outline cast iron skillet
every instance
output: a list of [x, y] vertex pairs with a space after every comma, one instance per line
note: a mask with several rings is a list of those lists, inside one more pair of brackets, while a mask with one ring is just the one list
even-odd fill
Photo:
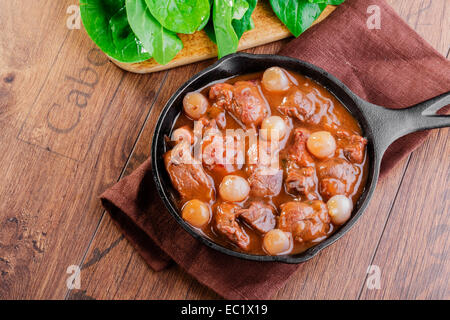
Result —
[[[288, 57], [273, 55], [257, 55], [242, 53], [236, 53], [224, 57], [216, 63], [194, 76], [177, 90], [165, 106], [157, 122], [152, 145], [152, 159], [154, 179], [160, 196], [171, 214], [188, 233], [206, 245], [223, 253], [248, 260], [263, 261], [277, 261], [287, 263], [300, 263], [310, 259], [323, 249], [333, 243], [341, 237], [351, 228], [364, 212], [373, 194], [378, 179], [382, 157], [388, 146], [397, 139], [409, 133], [417, 131], [450, 126], [450, 116], [435, 115], [435, 111], [444, 106], [450, 104], [450, 91], [432, 99], [402, 110], [392, 110], [374, 105], [358, 97], [336, 78], [323, 70], [309, 63]], [[362, 128], [363, 134], [368, 140], [369, 173], [365, 189], [353, 211], [351, 219], [336, 232], [328, 238], [300, 254], [279, 256], [261, 256], [237, 252], [219, 245], [201, 235], [180, 217], [178, 210], [175, 204], [178, 194], [172, 185], [164, 164], [163, 155], [166, 151], [165, 136], [170, 136], [175, 119], [182, 109], [182, 100], [186, 93], [199, 89], [215, 81], [239, 75], [262, 71], [271, 66], [277, 66], [297, 72], [314, 80], [328, 89], [352, 114], [358, 121]]]

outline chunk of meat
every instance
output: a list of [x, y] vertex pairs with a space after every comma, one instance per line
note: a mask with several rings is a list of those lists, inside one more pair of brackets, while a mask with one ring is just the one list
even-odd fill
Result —
[[271, 168], [257, 167], [253, 172], [248, 179], [250, 186], [250, 195], [258, 197], [275, 196], [279, 194], [282, 186], [283, 174], [282, 170]]
[[306, 143], [309, 136], [309, 132], [305, 129], [300, 128], [296, 128], [294, 131], [293, 143], [284, 150], [282, 156], [286, 160], [295, 162], [298, 167], [303, 167], [314, 166], [314, 160], [306, 148]]
[[209, 93], [209, 98], [213, 101], [216, 106], [221, 108], [224, 109], [230, 108], [235, 102], [234, 101], [234, 89], [233, 85], [226, 83], [219, 83], [212, 86], [211, 87]]
[[353, 189], [360, 173], [360, 169], [344, 159], [330, 159], [320, 164], [318, 168], [319, 188], [320, 194], [327, 200], [335, 195], [343, 195], [348, 196], [353, 193]]
[[296, 89], [287, 95], [286, 99], [284, 99], [283, 103], [277, 108], [279, 112], [286, 115], [291, 117], [295, 117], [303, 122], [307, 122], [311, 117], [314, 113], [314, 106], [311, 100], [307, 98], [306, 94], [300, 90]]
[[245, 162], [245, 148], [244, 141], [239, 135], [222, 135], [219, 131], [215, 134], [212, 134], [204, 138], [202, 144], [202, 157], [204, 166], [209, 170], [212, 170], [218, 173], [228, 173], [233, 172], [242, 168]]
[[302, 202], [294, 201], [285, 203], [280, 206], [281, 212], [279, 219], [279, 228], [284, 231], [291, 232], [295, 240], [301, 243], [304, 242], [308, 242], [316, 240], [326, 236], [330, 228], [330, 222], [331, 220], [325, 203], [319, 200], [312, 200], [314, 201]]
[[238, 81], [233, 85], [222, 83], [216, 84], [211, 87], [209, 96], [215, 105], [223, 108], [234, 115], [237, 119], [247, 126], [258, 126], [268, 114], [269, 108], [261, 93], [257, 83], [249, 81]]
[[260, 125], [263, 120], [268, 116], [269, 108], [267, 104], [262, 95], [258, 86], [255, 82], [245, 81], [240, 81], [235, 84], [235, 96], [236, 104], [233, 110], [229, 110], [234, 113], [233, 114], [240, 119], [240, 121], [246, 125]]
[[367, 144], [367, 139], [364, 138], [358, 135], [352, 135], [345, 131], [338, 131], [336, 134], [337, 138], [338, 146], [342, 148], [345, 156], [351, 162], [360, 164], [363, 162], [365, 155], [365, 147]]
[[164, 156], [165, 165], [173, 184], [180, 194], [185, 199], [199, 199], [207, 202], [214, 199], [215, 194], [214, 185], [211, 177], [207, 175], [200, 163], [193, 158], [188, 143], [182, 141], [176, 145], [173, 149], [167, 152]]
[[237, 216], [237, 211], [241, 208], [237, 205], [225, 202], [218, 205], [215, 212], [214, 219], [215, 223], [215, 227], [218, 233], [224, 236], [240, 248], [244, 250], [248, 250], [250, 242], [250, 238], [248, 236], [236, 220]]
[[294, 168], [289, 169], [288, 172], [285, 183], [287, 192], [294, 194], [298, 194], [303, 195], [306, 199], [310, 200], [317, 199], [316, 188], [317, 180], [315, 170], [313, 167], [306, 167], [298, 169]]
[[243, 220], [251, 226], [255, 230], [263, 234], [275, 228], [276, 222], [274, 212], [274, 208], [267, 204], [262, 201], [253, 201], [248, 208], [238, 210], [237, 215], [238, 213], [239, 218]]
[[279, 107], [277, 108], [279, 112], [292, 117], [295, 117], [302, 122], [310, 124], [317, 124], [321, 123], [326, 124], [329, 126], [335, 126], [340, 124], [336, 116], [332, 111], [333, 102], [329, 99], [323, 96], [317, 89], [309, 87], [307, 88], [303, 87], [302, 90], [296, 89], [290, 92]]

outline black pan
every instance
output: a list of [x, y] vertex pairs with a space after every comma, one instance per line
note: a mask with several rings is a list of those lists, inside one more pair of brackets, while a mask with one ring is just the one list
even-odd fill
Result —
[[[221, 252], [232, 256], [255, 261], [277, 261], [287, 263], [300, 263], [310, 259], [323, 249], [333, 243], [341, 237], [351, 228], [364, 212], [374, 192], [378, 179], [382, 157], [388, 146], [397, 139], [407, 134], [417, 131], [450, 126], [450, 116], [436, 115], [435, 112], [442, 107], [450, 104], [450, 91], [439, 96], [406, 109], [394, 110], [376, 106], [358, 97], [339, 80], [325, 71], [313, 65], [303, 61], [287, 57], [274, 55], [257, 55], [242, 53], [236, 53], [225, 57], [206, 69], [194, 76], [178, 89], [165, 106], [157, 122], [152, 145], [152, 159], [154, 179], [159, 193], [169, 212], [188, 233], [206, 245]], [[254, 255], [237, 252], [219, 245], [201, 235], [182, 219], [175, 204], [178, 194], [172, 185], [164, 164], [163, 155], [166, 151], [165, 135], [170, 137], [174, 121], [182, 109], [182, 100], [186, 93], [199, 89], [215, 81], [239, 75], [262, 71], [272, 66], [277, 66], [297, 72], [316, 81], [328, 89], [352, 114], [359, 122], [363, 130], [363, 134], [368, 140], [369, 173], [365, 189], [353, 211], [351, 219], [336, 232], [328, 238], [300, 254], [277, 256], [264, 256]]]

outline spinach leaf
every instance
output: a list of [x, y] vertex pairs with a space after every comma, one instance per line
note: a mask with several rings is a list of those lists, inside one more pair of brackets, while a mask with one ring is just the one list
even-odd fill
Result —
[[[234, 32], [239, 40], [244, 32], [253, 28], [254, 26], [253, 21], [251, 15], [254, 10], [256, 6], [257, 0], [236, 0], [232, 6], [231, 16], [232, 25]], [[217, 44], [216, 33], [215, 28], [216, 24], [220, 30], [222, 22], [220, 16], [218, 21], [215, 20], [213, 13], [213, 19], [207, 25], [204, 29], [208, 36], [213, 42]], [[228, 51], [222, 47], [229, 47], [229, 45], [225, 43], [219, 43], [218, 46], [219, 53], [219, 57], [237, 51], [237, 45], [235, 51]], [[221, 51], [228, 52], [225, 54], [221, 55]], [[214, 12], [215, 3], [213, 7], [213, 12]]]
[[210, 19], [210, 20], [203, 30], [205, 31], [207, 35], [213, 43], [217, 44], [214, 28], [213, 21], [212, 23], [212, 19]]
[[176, 34], [163, 28], [159, 22], [152, 16], [144, 0], [126, 0], [126, 8], [128, 21], [132, 29], [141, 42], [146, 51], [160, 64], [165, 64], [172, 60], [178, 52], [182, 49], [183, 45], [181, 41]]
[[202, 30], [203, 29], [209, 24], [212, 19], [209, 18], [212, 16], [212, 12], [213, 0], [208, 0], [208, 2], [210, 9], [208, 17], [203, 22], [199, 27], [197, 30], [198, 31]]
[[329, 5], [338, 5], [342, 4], [345, 0], [309, 0], [309, 2], [314, 3], [323, 3]]
[[233, 53], [237, 51], [238, 45], [239, 40], [235, 31], [232, 25], [233, 12], [233, 8], [234, 0], [214, 0], [213, 11], [213, 19], [214, 31], [217, 45], [218, 49], [218, 57], [220, 58], [226, 55]]
[[190, 34], [196, 31], [201, 27], [205, 25], [205, 20], [208, 21], [210, 14], [210, 5], [208, 0], [145, 0], [150, 11], [155, 18], [161, 25], [167, 29], [177, 33], [181, 33]]
[[326, 4], [322, 3], [312, 3], [307, 0], [292, 0], [288, 1], [282, 0], [270, 0], [271, 5], [273, 10], [278, 17], [287, 27], [294, 36], [297, 37], [308, 28], [309, 28], [314, 21], [315, 21], [326, 6]]
[[204, 30], [207, 35], [210, 39], [210, 40], [216, 44], [216, 40], [213, 21], [213, 16], [214, 0], [211, 1], [213, 1], [211, 5], [211, 17], [206, 25], [203, 30]]
[[236, 20], [240, 20], [245, 14], [248, 9], [249, 5], [247, 1], [245, 0], [234, 0], [232, 15], [232, 19]]
[[233, 20], [232, 23], [234, 29], [239, 39], [241, 38], [244, 32], [250, 30], [254, 28], [254, 24], [252, 19], [251, 16], [256, 6], [257, 2], [257, 0], [245, 0], [248, 4], [248, 8], [244, 15], [241, 19], [237, 20]]
[[168, 31], [161, 26], [154, 34], [154, 48], [153, 57], [158, 63], [162, 64], [166, 64], [172, 60], [176, 55], [183, 47], [183, 43], [175, 33], [172, 38], [168, 38], [167, 33]]
[[87, 33], [103, 52], [115, 60], [126, 63], [139, 62], [149, 59], [151, 56], [143, 47], [141, 43], [133, 32], [128, 23], [125, 7], [125, 0], [80, 0], [80, 10], [82, 21]]

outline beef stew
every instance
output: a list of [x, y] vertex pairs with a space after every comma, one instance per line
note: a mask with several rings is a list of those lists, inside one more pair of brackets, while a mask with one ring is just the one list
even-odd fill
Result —
[[362, 193], [367, 179], [368, 167], [366, 147], [367, 142], [358, 123], [347, 110], [330, 92], [314, 81], [296, 73], [273, 66], [264, 72], [235, 77], [222, 82], [216, 82], [198, 91], [187, 94], [183, 102], [183, 108], [174, 125], [168, 152], [164, 155], [166, 167], [173, 185], [179, 191], [178, 207], [183, 218], [200, 233], [221, 245], [237, 251], [258, 255], [272, 255], [300, 253], [328, 237], [350, 218], [352, 210]]

